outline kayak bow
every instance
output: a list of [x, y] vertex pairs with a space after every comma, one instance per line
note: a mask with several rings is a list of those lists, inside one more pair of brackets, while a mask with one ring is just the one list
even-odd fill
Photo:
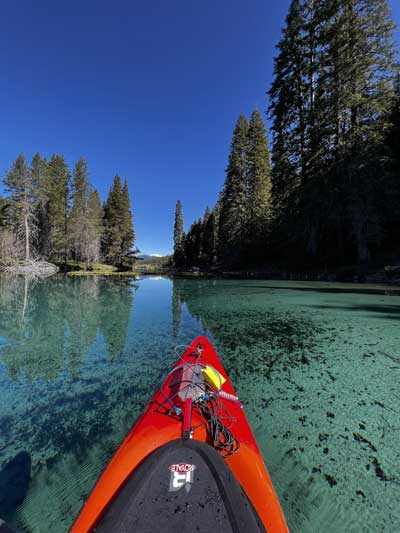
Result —
[[288, 531], [277, 496], [240, 402], [210, 341], [204, 337], [197, 337], [177, 362], [134, 425], [101, 475], [71, 529], [71, 533], [145, 531], [219, 531], [284, 533]]

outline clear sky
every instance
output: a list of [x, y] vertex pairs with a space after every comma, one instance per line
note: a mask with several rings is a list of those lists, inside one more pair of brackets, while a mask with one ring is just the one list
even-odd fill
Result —
[[[150, 2], [133, 0], [69, 0], [65, 2], [50, 0], [17, 0], [2, 3], [0, 49], [1, 80], [0, 87], [0, 174], [4, 174], [18, 154], [23, 151], [29, 160], [36, 151], [47, 157], [54, 153], [64, 154], [70, 166], [83, 155], [88, 161], [91, 180], [104, 200], [115, 173], [128, 180], [133, 207], [138, 246], [143, 253], [170, 253], [172, 246], [172, 232], [175, 202], [179, 197], [183, 204], [185, 227], [202, 215], [207, 205], [213, 206], [222, 187], [232, 131], [240, 111], [249, 115], [256, 106], [264, 112], [267, 106], [266, 92], [272, 79], [273, 58], [290, 0], [154, 0]], [[400, 25], [400, 0], [390, 0], [395, 20]]]

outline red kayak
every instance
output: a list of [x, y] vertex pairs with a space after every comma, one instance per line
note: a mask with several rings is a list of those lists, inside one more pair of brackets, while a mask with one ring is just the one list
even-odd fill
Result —
[[177, 362], [134, 425], [101, 475], [71, 529], [71, 533], [173, 532], [256, 532], [281, 533], [288, 531], [277, 496], [240, 402], [212, 345], [206, 337], [197, 337]]

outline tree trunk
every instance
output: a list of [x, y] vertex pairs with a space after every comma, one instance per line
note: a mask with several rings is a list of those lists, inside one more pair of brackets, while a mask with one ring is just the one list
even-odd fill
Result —
[[30, 232], [28, 220], [28, 216], [26, 213], [24, 217], [25, 233], [25, 259], [28, 260], [30, 259]]

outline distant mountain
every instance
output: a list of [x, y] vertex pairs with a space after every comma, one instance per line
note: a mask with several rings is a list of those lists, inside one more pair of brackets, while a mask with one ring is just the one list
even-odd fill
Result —
[[159, 254], [140, 254], [138, 257], [140, 260], [153, 261], [159, 260], [166, 256], [163, 256]]

